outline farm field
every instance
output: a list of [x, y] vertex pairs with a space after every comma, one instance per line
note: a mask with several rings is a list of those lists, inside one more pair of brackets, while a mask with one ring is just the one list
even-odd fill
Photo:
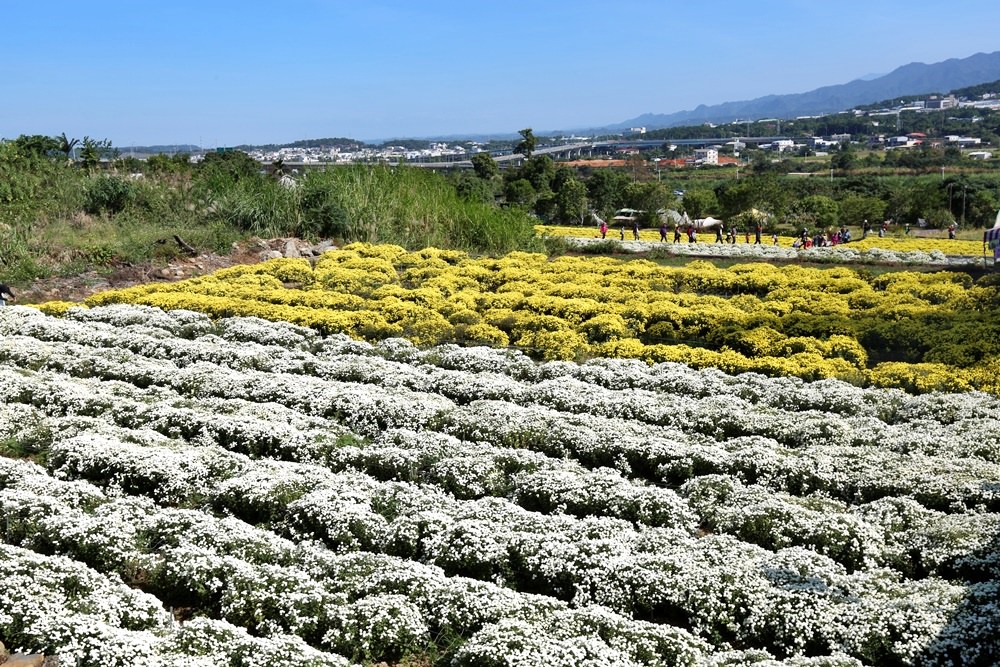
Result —
[[307, 260], [276, 260], [185, 281], [104, 292], [82, 307], [66, 303], [0, 308], [0, 619], [0, 638], [8, 647], [61, 655], [85, 665], [429, 664], [442, 665], [990, 665], [1000, 661], [1000, 611], [997, 606], [1000, 455], [997, 288], [957, 273], [867, 275], [848, 268], [812, 269], [749, 264], [722, 270], [702, 261], [674, 270], [646, 261], [516, 254], [481, 260], [458, 252], [357, 244]]

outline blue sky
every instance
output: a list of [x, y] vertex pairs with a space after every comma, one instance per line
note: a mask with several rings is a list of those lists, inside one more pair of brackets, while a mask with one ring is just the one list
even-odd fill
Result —
[[810, 90], [892, 70], [910, 62], [931, 63], [999, 50], [1000, 3], [983, 0], [952, 0], [946, 4], [903, 0], [737, 0], [617, 0], [609, 3], [586, 0], [344, 0], [231, 1], [3, 0], [0, 4], [0, 137], [34, 134], [105, 137], [118, 146], [184, 143], [212, 146], [289, 142], [297, 139], [342, 136], [366, 140], [440, 135], [572, 129], [620, 122], [647, 112], [668, 113], [710, 104]]

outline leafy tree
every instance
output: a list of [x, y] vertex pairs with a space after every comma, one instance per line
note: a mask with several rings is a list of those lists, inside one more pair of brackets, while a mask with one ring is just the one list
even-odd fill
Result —
[[556, 200], [557, 216], [560, 221], [581, 224], [587, 211], [587, 190], [585, 185], [575, 178], [571, 178], [562, 184], [556, 194]]
[[791, 216], [796, 226], [815, 227], [823, 229], [835, 227], [840, 223], [840, 208], [837, 202], [831, 198], [823, 195], [812, 195], [796, 201], [790, 207]]
[[536, 197], [536, 192], [530, 181], [524, 178], [512, 181], [506, 184], [504, 190], [504, 196], [508, 205], [530, 209], [534, 204]]
[[18, 149], [21, 153], [43, 156], [59, 150], [59, 142], [54, 138], [43, 135], [21, 135], [12, 142]]
[[455, 177], [454, 184], [458, 195], [464, 200], [485, 203], [493, 203], [494, 199], [494, 189], [491, 181], [479, 178], [467, 172], [461, 172]]
[[831, 156], [831, 167], [838, 170], [847, 171], [853, 169], [857, 161], [857, 157], [850, 145], [845, 143], [841, 145], [841, 149]]
[[489, 180], [499, 175], [499, 167], [489, 152], [484, 151], [474, 155], [471, 160], [474, 171], [477, 177], [485, 180]]
[[695, 219], [704, 218], [719, 212], [719, 203], [713, 191], [709, 190], [688, 190], [684, 195], [682, 201], [682, 209], [687, 213], [690, 218]]
[[524, 178], [530, 181], [534, 189], [538, 194], [552, 190], [552, 184], [556, 174], [555, 164], [550, 157], [544, 155], [529, 158], [516, 174], [518, 178]]
[[945, 208], [937, 208], [925, 211], [922, 217], [929, 227], [936, 229], [943, 229], [956, 222], [954, 215]]
[[998, 209], [1000, 206], [993, 190], [978, 189], [969, 191], [966, 195], [965, 210], [965, 223], [978, 227], [990, 227], [994, 224]]
[[625, 189], [625, 202], [628, 207], [644, 211], [639, 218], [642, 225], [655, 225], [658, 221], [657, 213], [660, 209], [669, 208], [674, 204], [674, 197], [664, 184], [655, 182], [645, 182], [629, 183]]
[[233, 183], [248, 179], [252, 179], [260, 176], [261, 165], [247, 154], [241, 151], [227, 151], [220, 153], [207, 153], [199, 165], [198, 170], [199, 174], [204, 176], [221, 177], [229, 182]]
[[113, 156], [113, 152], [110, 139], [96, 140], [85, 136], [82, 143], [82, 148], [80, 156], [82, 166], [89, 171], [99, 166], [102, 159]]
[[522, 154], [526, 160], [530, 159], [532, 154], [535, 150], [537, 141], [531, 128], [526, 128], [519, 131], [519, 133], [522, 138], [515, 147], [513, 152]]
[[593, 208], [605, 217], [609, 217], [616, 211], [624, 206], [625, 198], [625, 189], [630, 180], [627, 175], [620, 172], [608, 169], [595, 170], [586, 183], [588, 198]]
[[747, 178], [736, 181], [728, 181], [716, 187], [715, 192], [718, 199], [723, 217], [729, 218], [754, 208], [770, 213], [780, 218], [785, 214], [787, 191], [781, 187], [777, 177], [772, 174], [761, 175], [755, 174]]
[[876, 197], [855, 195], [851, 195], [842, 199], [839, 204], [841, 224], [859, 227], [867, 220], [873, 228], [879, 225], [884, 220], [887, 206], [884, 201]]

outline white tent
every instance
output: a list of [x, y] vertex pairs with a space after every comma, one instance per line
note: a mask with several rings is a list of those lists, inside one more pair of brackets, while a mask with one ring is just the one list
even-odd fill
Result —
[[693, 223], [696, 229], [709, 229], [723, 225], [723, 221], [709, 216], [701, 219], [695, 219]]
[[983, 239], [984, 244], [993, 241], [1000, 241], [1000, 211], [998, 211], [994, 227], [985, 231]]
[[657, 212], [662, 220], [668, 223], [679, 224], [690, 224], [690, 219], [686, 213], [681, 213], [673, 209], [661, 209]]

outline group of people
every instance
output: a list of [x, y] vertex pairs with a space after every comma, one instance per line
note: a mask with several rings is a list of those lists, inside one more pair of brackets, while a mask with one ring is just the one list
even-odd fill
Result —
[[[793, 244], [793, 247], [798, 248], [825, 247], [848, 243], [850, 242], [852, 237], [849, 229], [844, 226], [837, 230], [830, 232], [822, 232], [818, 231], [811, 238], [807, 229], [803, 228], [799, 236]], [[868, 232], [864, 232], [865, 236]]]
[[[853, 238], [850, 230], [842, 225], [839, 229], [827, 232], [819, 232], [811, 236], [805, 227], [793, 243], [794, 248], [803, 248], [834, 246], [850, 242]], [[720, 223], [715, 229], [715, 243], [724, 243], [737, 244], [740, 232], [736, 225], [726, 226]], [[677, 223], [673, 228], [673, 243], [681, 242], [682, 234], [686, 234], [689, 243], [696, 243], [698, 231], [694, 225]], [[754, 244], [762, 244], [762, 224], [757, 223], [753, 228]], [[667, 222], [661, 222], [659, 229], [661, 243], [666, 243], [669, 230]], [[875, 228], [865, 219], [862, 226], [862, 239], [866, 239]], [[885, 221], [878, 226], [878, 235], [881, 239], [888, 234], [889, 222]], [[601, 238], [605, 239], [609, 228], [607, 222], [601, 221], [599, 229]], [[639, 223], [635, 220], [632, 227], [633, 239], [638, 241], [640, 237]], [[949, 239], [956, 239], [957, 226], [953, 223], [947, 227]], [[771, 237], [773, 246], [779, 244], [778, 233], [774, 232]], [[623, 225], [620, 230], [620, 239], [624, 242], [627, 228]], [[751, 229], [747, 228], [744, 233], [746, 243], [750, 243]], [[905, 233], [909, 233], [909, 225], [905, 225]]]
[[8, 300], [12, 302], [16, 300], [16, 298], [11, 289], [5, 284], [0, 283], [0, 306], [5, 306]]

